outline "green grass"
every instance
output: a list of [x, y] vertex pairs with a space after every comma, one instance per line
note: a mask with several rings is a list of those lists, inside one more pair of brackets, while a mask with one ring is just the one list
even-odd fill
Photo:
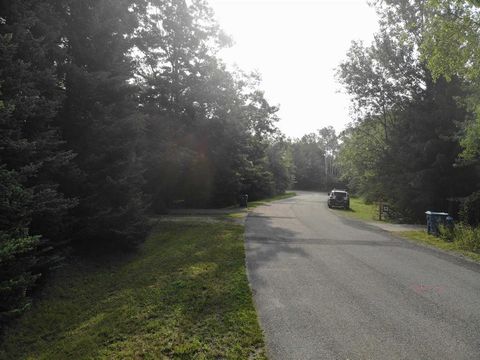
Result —
[[378, 222], [378, 205], [374, 204], [366, 204], [363, 199], [360, 198], [350, 197], [350, 209], [346, 210], [340, 209], [333, 209], [339, 213], [339, 214], [362, 220], [370, 221], [377, 220]]
[[5, 359], [209, 359], [266, 359], [263, 335], [258, 323], [246, 274], [244, 259], [243, 227], [226, 223], [167, 223], [160, 224], [136, 254], [120, 259], [100, 259], [90, 262], [78, 261], [68, 264], [51, 279], [34, 306], [9, 328], [0, 347], [0, 358]]
[[395, 234], [414, 241], [420, 243], [426, 244], [437, 248], [457, 253], [476, 261], [480, 261], [480, 254], [465, 250], [460, 248], [460, 245], [456, 242], [447, 242], [440, 238], [428, 234], [424, 231], [407, 231], [405, 232], [396, 232]]
[[242, 219], [246, 217], [247, 213], [246, 211], [242, 211], [240, 212], [236, 212], [230, 213], [225, 216], [228, 219]]
[[287, 192], [283, 194], [282, 194], [269, 198], [259, 200], [250, 202], [248, 202], [248, 208], [251, 209], [255, 208], [259, 206], [268, 204], [269, 202], [290, 198], [296, 196], [296, 192]]
[[[457, 253], [476, 261], [480, 261], [480, 254], [468, 250], [464, 241], [458, 241], [448, 242], [440, 238], [428, 234], [424, 231], [407, 231], [403, 232], [395, 232], [396, 235], [412, 240], [416, 242], [426, 244], [441, 249]], [[350, 197], [350, 210], [339, 210], [338, 214], [344, 215], [366, 221], [371, 221], [375, 220], [378, 221], [378, 205], [374, 204], [366, 204], [362, 198], [354, 198]]]

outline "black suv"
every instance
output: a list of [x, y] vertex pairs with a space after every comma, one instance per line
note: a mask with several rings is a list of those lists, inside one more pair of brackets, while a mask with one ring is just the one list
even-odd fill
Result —
[[347, 191], [334, 189], [329, 193], [328, 202], [328, 206], [329, 208], [336, 207], [341, 207], [345, 209], [349, 209], [350, 205], [349, 195]]

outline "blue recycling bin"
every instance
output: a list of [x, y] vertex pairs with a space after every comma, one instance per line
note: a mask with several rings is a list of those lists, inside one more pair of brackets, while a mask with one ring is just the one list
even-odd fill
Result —
[[448, 213], [442, 212], [438, 212], [426, 211], [425, 214], [426, 214], [427, 228], [427, 233], [430, 234], [437, 236], [439, 235], [439, 226], [442, 225], [446, 226], [452, 224], [453, 224], [453, 218], [450, 217]]

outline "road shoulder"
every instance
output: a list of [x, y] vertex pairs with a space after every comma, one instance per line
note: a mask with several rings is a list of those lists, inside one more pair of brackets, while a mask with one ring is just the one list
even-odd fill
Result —
[[405, 240], [412, 244], [425, 248], [444, 255], [449, 255], [461, 260], [464, 260], [470, 263], [480, 264], [480, 254], [460, 249], [450, 242], [445, 241], [438, 237], [426, 233], [426, 226], [415, 224], [398, 224], [376, 221], [368, 221], [355, 217], [347, 216], [334, 210], [329, 210], [340, 217], [351, 223], [361, 224], [365, 226], [386, 232], [395, 238]]

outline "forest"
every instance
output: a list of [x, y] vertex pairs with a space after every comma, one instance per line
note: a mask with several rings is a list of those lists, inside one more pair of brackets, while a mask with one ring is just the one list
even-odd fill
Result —
[[32, 0], [0, 1], [0, 299], [0, 325], [23, 312], [31, 305], [31, 295], [48, 277], [49, 271], [58, 267], [71, 254], [88, 257], [94, 254], [134, 250], [149, 231], [149, 216], [164, 213], [174, 207], [219, 207], [237, 204], [239, 195], [246, 194], [253, 200], [282, 193], [294, 183], [294, 162], [298, 163], [300, 186], [311, 189], [327, 186], [324, 178], [333, 172], [331, 145], [334, 129], [325, 129], [295, 142], [287, 138], [276, 126], [278, 108], [269, 104], [261, 90], [259, 74], [228, 70], [218, 55], [219, 50], [232, 43], [215, 21], [213, 12], [205, 1], [168, 0], [164, 1], [107, 0], [95, 1], [48, 0], [40, 2]]
[[339, 135], [329, 126], [297, 139], [290, 139], [278, 129], [278, 106], [270, 104], [261, 88], [261, 75], [228, 68], [217, 54], [233, 42], [216, 23], [213, 11], [205, 0], [43, 0], [0, 0], [0, 299], [0, 327], [30, 307], [35, 289], [48, 280], [48, 274], [72, 254], [88, 258], [93, 254], [134, 251], [149, 231], [149, 218], [175, 207], [204, 208], [237, 205], [240, 194], [248, 194], [251, 201], [283, 193], [290, 188], [323, 191], [342, 186], [369, 201], [387, 201], [403, 221], [422, 221], [426, 210], [450, 211], [472, 226], [480, 222], [480, 85], [480, 12], [476, 1], [450, 1], [390, 0], [374, 2], [380, 18], [380, 29], [372, 44], [353, 42], [344, 62], [338, 66], [337, 77], [352, 100], [352, 123]]
[[364, 196], [368, 201], [383, 201], [389, 203], [396, 216], [404, 221], [423, 222], [426, 210], [449, 212], [458, 220], [470, 225], [478, 225], [480, 218], [480, 160], [479, 73], [479, 53], [480, 15], [477, 1], [442, 1], [391, 0], [374, 2], [380, 21], [380, 28], [371, 45], [353, 41], [344, 61], [339, 66], [337, 76], [344, 89], [351, 97], [354, 116], [350, 125], [340, 136], [340, 146], [336, 162], [342, 177], [353, 191]]

